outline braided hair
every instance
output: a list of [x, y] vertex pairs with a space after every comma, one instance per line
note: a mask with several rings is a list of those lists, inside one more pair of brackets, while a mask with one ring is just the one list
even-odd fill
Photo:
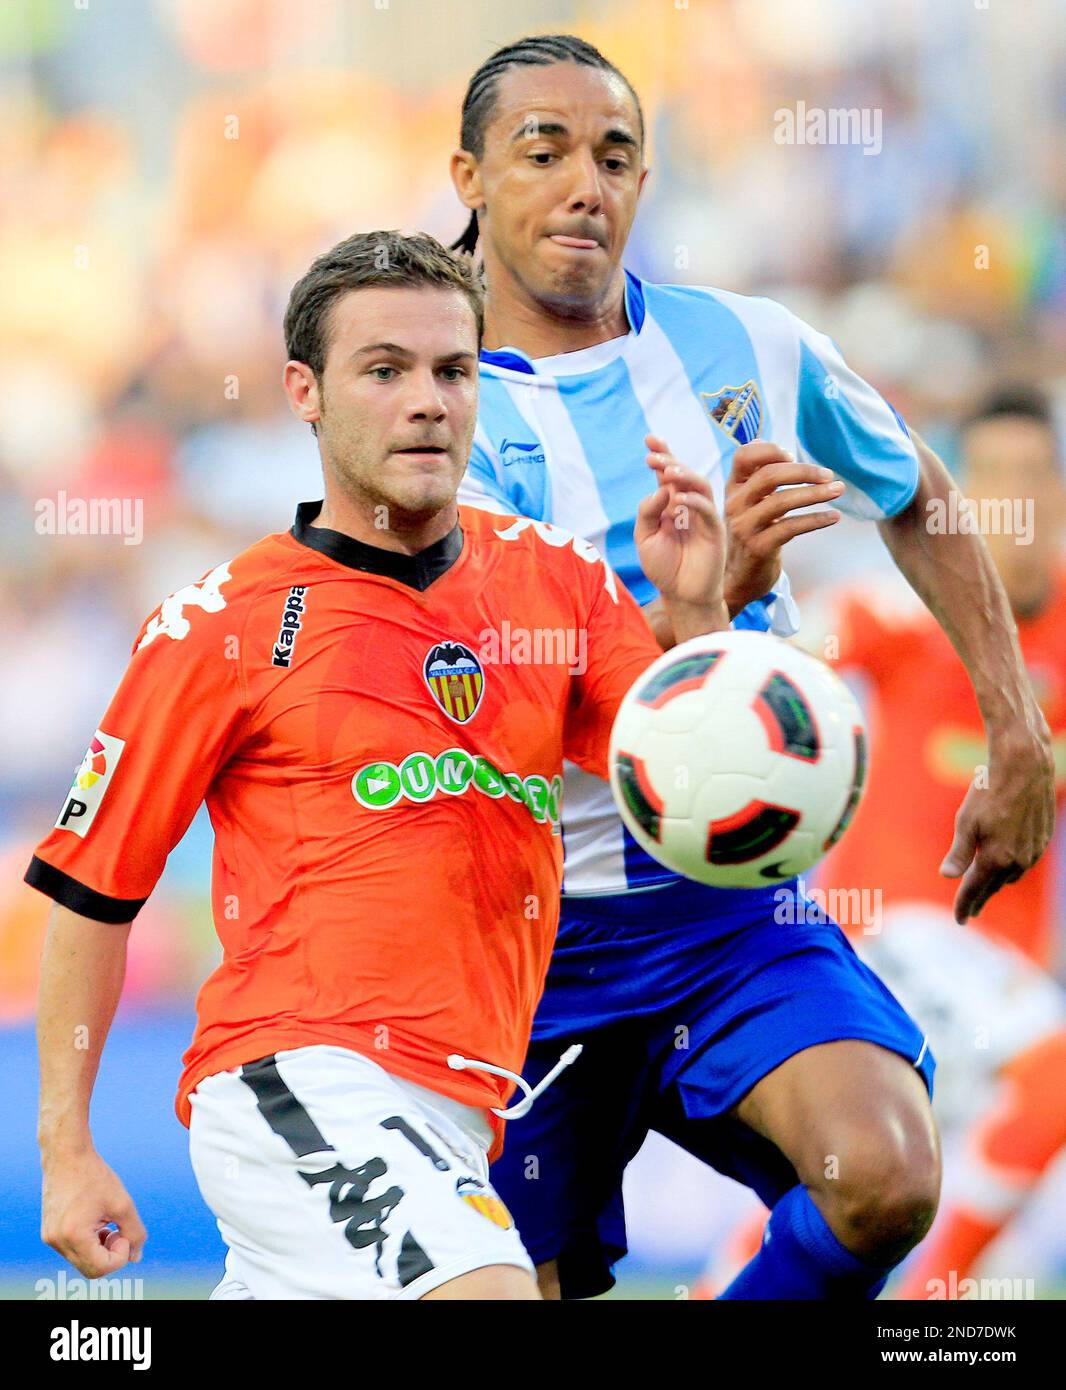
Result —
[[[545, 66], [557, 63], [570, 62], [612, 73], [624, 83], [632, 96], [637, 110], [642, 142], [644, 137], [644, 120], [639, 98], [627, 78], [592, 45], [573, 35], [529, 36], [496, 51], [483, 63], [470, 80], [463, 102], [459, 145], [480, 160], [483, 156], [485, 130], [495, 106], [499, 78], [507, 71], [516, 66]], [[472, 211], [467, 227], [450, 249], [473, 254], [479, 238], [477, 211]]]

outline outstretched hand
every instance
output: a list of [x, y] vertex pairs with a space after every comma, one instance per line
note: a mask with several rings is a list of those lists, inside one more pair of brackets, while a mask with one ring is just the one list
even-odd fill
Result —
[[715, 506], [709, 481], [677, 462], [663, 439], [650, 435], [645, 439], [648, 449], [647, 461], [660, 486], [639, 504], [634, 535], [643, 572], [669, 603], [697, 607], [715, 607], [721, 602], [727, 543], [724, 523]]

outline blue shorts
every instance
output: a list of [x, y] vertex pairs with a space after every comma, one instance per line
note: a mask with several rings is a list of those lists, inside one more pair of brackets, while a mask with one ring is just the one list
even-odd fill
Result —
[[492, 1182], [510, 1209], [534, 1263], [557, 1259], [563, 1298], [591, 1297], [613, 1286], [612, 1266], [627, 1250], [622, 1184], [623, 1171], [653, 1128], [720, 1172], [752, 1188], [769, 1207], [799, 1180], [781, 1150], [728, 1113], [760, 1079], [797, 1052], [815, 1045], [846, 1039], [867, 1041], [898, 1053], [917, 1067], [931, 1093], [935, 1063], [922, 1032], [873, 972], [859, 960], [839, 927], [791, 885], [728, 895], [685, 881], [655, 891], [609, 898], [564, 901], [563, 919], [523, 1074], [534, 1085], [554, 1065], [565, 1045], [580, 1041], [584, 1053], [540, 1096], [527, 1116], [508, 1125], [504, 1153], [492, 1168]]

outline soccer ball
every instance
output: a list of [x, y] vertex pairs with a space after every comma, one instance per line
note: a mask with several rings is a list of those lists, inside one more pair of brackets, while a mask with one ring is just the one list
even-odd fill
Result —
[[609, 757], [611, 786], [622, 818], [635, 839], [661, 864], [687, 877], [717, 887], [756, 887], [781, 882], [805, 872], [842, 836], [859, 802], [865, 775], [865, 731], [858, 704], [837, 676], [821, 661], [769, 634], [743, 630], [708, 634], [675, 646], [643, 673], [624, 698], [613, 726]]

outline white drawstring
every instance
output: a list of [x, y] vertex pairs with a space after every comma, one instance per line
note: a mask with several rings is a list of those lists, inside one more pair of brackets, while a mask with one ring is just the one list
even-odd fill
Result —
[[524, 1099], [504, 1111], [493, 1107], [491, 1112], [502, 1119], [519, 1119], [526, 1115], [534, 1102], [560, 1074], [568, 1066], [582, 1053], [582, 1044], [573, 1044], [563, 1053], [556, 1064], [535, 1087], [531, 1088], [521, 1076], [499, 1066], [465, 1058], [458, 1054], [450, 1054], [446, 1060], [450, 1069], [457, 1070], [473, 1069], [483, 1071], [514, 1081], [525, 1094]]

